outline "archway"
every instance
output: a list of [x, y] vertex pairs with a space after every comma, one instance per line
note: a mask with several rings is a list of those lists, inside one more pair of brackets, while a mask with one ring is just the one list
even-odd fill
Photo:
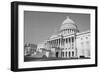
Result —
[[56, 52], [56, 56], [58, 59], [58, 54], [60, 53]]

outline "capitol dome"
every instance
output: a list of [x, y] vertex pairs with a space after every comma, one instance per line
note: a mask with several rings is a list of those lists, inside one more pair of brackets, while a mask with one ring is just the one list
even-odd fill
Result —
[[63, 22], [61, 26], [60, 30], [71, 29], [76, 29], [76, 26], [74, 21], [72, 20], [67, 16], [67, 17]]

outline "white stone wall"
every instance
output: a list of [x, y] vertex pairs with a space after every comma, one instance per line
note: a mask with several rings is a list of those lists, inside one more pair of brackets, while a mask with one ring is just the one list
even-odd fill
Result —
[[81, 56], [90, 57], [90, 32], [83, 32], [85, 33], [81, 33], [77, 35], [77, 50], [78, 48], [77, 55], [79, 58]]

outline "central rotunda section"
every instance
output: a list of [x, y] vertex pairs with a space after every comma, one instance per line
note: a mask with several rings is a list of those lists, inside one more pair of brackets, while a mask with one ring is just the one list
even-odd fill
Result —
[[73, 34], [79, 31], [78, 30], [76, 23], [71, 19], [70, 18], [68, 15], [65, 20], [62, 22], [59, 32], [61, 35], [66, 35]]

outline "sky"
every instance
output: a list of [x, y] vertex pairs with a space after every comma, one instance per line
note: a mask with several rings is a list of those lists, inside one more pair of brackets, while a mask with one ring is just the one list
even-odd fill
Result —
[[66, 16], [69, 16], [70, 18], [71, 19], [75, 22], [78, 27], [78, 28], [80, 32], [88, 30], [90, 30], [90, 14], [86, 14], [72, 13], [66, 13], [50, 12], [41, 12], [37, 11], [39, 12], [35, 11], [24, 11], [24, 43], [30, 43], [37, 44], [44, 41], [45, 40], [47, 40], [50, 36], [54, 34], [58, 31], [59, 31], [60, 27], [61, 27], [62, 23], [66, 18]]

